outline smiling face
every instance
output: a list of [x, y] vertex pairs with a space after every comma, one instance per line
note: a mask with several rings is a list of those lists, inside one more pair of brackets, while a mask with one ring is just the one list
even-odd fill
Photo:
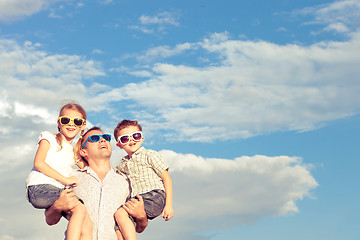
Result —
[[[65, 125], [61, 124], [59, 120], [58, 121], [58, 127], [63, 137], [63, 140], [67, 142], [71, 143], [75, 137], [79, 132], [79, 131], [84, 129], [86, 125], [86, 123], [85, 122], [82, 126], [78, 126], [74, 124], [73, 120], [69, 122], [69, 123]], [[79, 118], [84, 118], [81, 113], [73, 109], [64, 109], [61, 113], [60, 117], [69, 117], [70, 119]]]
[[[132, 155], [132, 154], [139, 150], [143, 142], [143, 138], [142, 137], [140, 141], [133, 141], [135, 140], [131, 137], [130, 136], [130, 141], [126, 144], [122, 144], [119, 142], [117, 142], [117, 146], [125, 150], [129, 156], [130, 158]], [[129, 126], [125, 128], [120, 130], [119, 129], [118, 136], [126, 135], [127, 134], [131, 135], [136, 132], [138, 132], [141, 130], [136, 126]]]
[[[92, 163], [96, 163], [98, 161], [105, 160], [109, 160], [110, 162], [110, 158], [112, 151], [111, 145], [110, 141], [106, 141], [102, 136], [98, 142], [90, 142], [92, 141], [88, 140], [84, 148], [80, 150], [80, 155], [86, 159], [89, 163], [90, 167]], [[82, 144], [84, 144], [88, 137], [92, 135], [103, 135], [104, 133], [100, 130], [91, 130], [84, 135]]]

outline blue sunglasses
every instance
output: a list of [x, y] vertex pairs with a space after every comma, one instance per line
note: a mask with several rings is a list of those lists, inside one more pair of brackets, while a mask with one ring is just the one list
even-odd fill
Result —
[[93, 135], [89, 136], [83, 145], [81, 149], [83, 149], [86, 145], [89, 140], [94, 143], [100, 141], [101, 137], [102, 138], [107, 141], [110, 142], [111, 140], [111, 135], [109, 134], [104, 134], [102, 135]]

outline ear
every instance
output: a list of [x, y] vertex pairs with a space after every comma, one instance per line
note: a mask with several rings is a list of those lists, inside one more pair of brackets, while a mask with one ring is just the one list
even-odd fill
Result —
[[79, 152], [80, 156], [86, 159], [87, 161], [87, 153], [85, 149], [81, 149]]
[[116, 145], [117, 146], [121, 149], [123, 149], [123, 145], [119, 142], [117, 142]]

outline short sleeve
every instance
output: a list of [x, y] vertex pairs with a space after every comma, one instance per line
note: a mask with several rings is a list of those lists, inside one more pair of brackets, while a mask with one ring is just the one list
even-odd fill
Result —
[[41, 140], [46, 140], [51, 144], [49, 145], [54, 145], [56, 143], [57, 145], [56, 141], [55, 136], [49, 132], [47, 131], [43, 131], [45, 132], [41, 132], [38, 139], [38, 144], [39, 144]]
[[153, 150], [150, 150], [148, 153], [148, 161], [149, 163], [152, 167], [158, 176], [160, 176], [163, 172], [169, 168], [169, 167], [165, 162], [163, 157], [157, 152]]

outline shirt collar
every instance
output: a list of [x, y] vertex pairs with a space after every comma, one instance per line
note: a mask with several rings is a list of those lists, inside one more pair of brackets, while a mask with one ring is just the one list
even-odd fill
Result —
[[[77, 169], [77, 171], [83, 172], [87, 172], [85, 173], [89, 174], [94, 177], [100, 181], [95, 171], [89, 166], [86, 166], [82, 169]], [[110, 168], [110, 170], [107, 174], [108, 177], [109, 173], [112, 174], [116, 173], [114, 172], [116, 171], [112, 168]], [[104, 181], [106, 178], [105, 176], [105, 178]]]
[[[135, 153], [134, 152], [132, 156], [140, 154], [141, 152], [145, 150], [145, 149], [142, 145]], [[130, 155], [127, 155], [125, 156], [121, 159], [125, 160], [125, 161], [130, 159], [129, 156]]]

